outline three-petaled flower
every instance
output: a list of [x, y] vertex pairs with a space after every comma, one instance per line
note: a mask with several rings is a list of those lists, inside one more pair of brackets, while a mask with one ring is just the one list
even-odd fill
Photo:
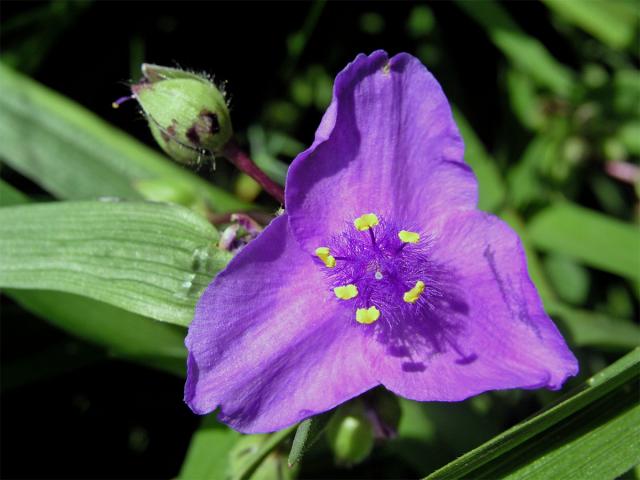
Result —
[[331, 408], [380, 384], [406, 398], [424, 401], [458, 401], [488, 390], [544, 387], [555, 389], [577, 372], [577, 362], [544, 309], [528, 274], [523, 249], [516, 234], [502, 220], [477, 210], [477, 181], [463, 159], [463, 145], [446, 99], [437, 81], [416, 58], [404, 53], [390, 58], [380, 50], [368, 56], [360, 55], [336, 77], [333, 100], [323, 118], [311, 147], [297, 156], [290, 168], [286, 185], [286, 210], [232, 260], [209, 286], [198, 303], [186, 342], [189, 352], [185, 400], [195, 412], [203, 414], [220, 407], [220, 420], [243, 432], [271, 432]]

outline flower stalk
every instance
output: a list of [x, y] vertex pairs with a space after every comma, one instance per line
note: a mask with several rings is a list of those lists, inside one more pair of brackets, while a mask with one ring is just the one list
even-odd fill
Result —
[[247, 174], [261, 185], [265, 191], [280, 203], [284, 205], [284, 189], [268, 177], [239, 146], [233, 138], [226, 143], [222, 150], [222, 155], [241, 171]]

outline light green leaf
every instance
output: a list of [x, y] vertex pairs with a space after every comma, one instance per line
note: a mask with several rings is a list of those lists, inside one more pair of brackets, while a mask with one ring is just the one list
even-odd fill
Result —
[[230, 194], [211, 185], [190, 172], [178, 166], [72, 101], [22, 75], [0, 63], [0, 86], [3, 93], [0, 97], [0, 156], [6, 163], [56, 196], [63, 199], [93, 199], [101, 196], [142, 199], [145, 194], [136, 188], [137, 182], [148, 180], [164, 180], [181, 184], [215, 211], [234, 211], [248, 209], [249, 205], [235, 198]]
[[634, 38], [638, 20], [638, 6], [620, 0], [542, 0], [549, 8], [609, 46], [617, 49], [629, 46]]
[[[639, 428], [636, 394], [637, 383], [640, 372], [640, 349], [636, 349], [591, 378], [571, 396], [538, 414], [522, 422], [428, 476], [427, 480], [469, 478], [504, 478], [509, 474], [518, 475], [514, 478], [571, 478], [589, 479], [614, 478], [630, 468], [639, 460], [638, 449]], [[603, 453], [609, 443], [620, 449], [619, 454], [612, 452]], [[621, 436], [629, 445], [622, 446], [616, 441], [615, 435]], [[589, 460], [596, 457], [601, 464], [594, 468]], [[625, 423], [629, 431], [622, 432]]]
[[528, 235], [534, 245], [543, 250], [566, 255], [590, 266], [633, 279], [640, 279], [640, 231], [637, 226], [624, 223], [597, 212], [568, 203], [557, 203], [544, 210], [532, 219], [528, 226]]
[[528, 271], [543, 300], [547, 313], [557, 319], [559, 318], [564, 326], [572, 345], [582, 347], [596, 347], [619, 351], [626, 351], [640, 345], [640, 327], [620, 319], [615, 319], [603, 314], [586, 311], [569, 306], [559, 301], [548, 281], [537, 253], [533, 248], [525, 226], [520, 217], [512, 210], [506, 210], [501, 213], [501, 217], [517, 232], [521, 239], [526, 252]]
[[635, 324], [622, 319], [612, 318], [604, 314], [570, 307], [561, 303], [544, 299], [547, 313], [561, 320], [567, 331], [571, 344], [580, 347], [595, 347], [606, 350], [626, 351], [640, 345], [640, 328]]
[[205, 287], [230, 258], [229, 254], [215, 248], [218, 236], [214, 227], [198, 215], [182, 207], [168, 204], [113, 202], [68, 202], [8, 207], [0, 209], [0, 287], [64, 291], [90, 297], [151, 318], [186, 326], [191, 320], [195, 303]]
[[589, 273], [586, 268], [563, 255], [549, 254], [544, 260], [545, 270], [555, 290], [558, 294], [560, 298], [572, 304], [581, 304], [585, 302], [589, 293], [590, 282]]
[[[72, 335], [104, 347], [112, 354], [122, 357], [181, 376], [185, 376], [186, 352], [184, 345], [185, 330], [179, 327], [155, 321], [149, 318], [89, 298], [63, 292], [7, 289], [2, 292], [11, 298], [27, 310]], [[29, 203], [29, 198], [0, 179], [0, 206], [6, 206]], [[12, 190], [11, 196], [4, 194]]]
[[477, 136], [469, 123], [464, 116], [458, 109], [454, 108], [453, 111], [456, 123], [464, 140], [465, 146], [465, 160], [472, 168], [479, 182], [479, 208], [483, 210], [493, 211], [497, 210], [504, 201], [506, 190], [495, 160], [489, 155], [481, 141]]
[[182, 480], [210, 480], [227, 478], [229, 473], [229, 453], [241, 435], [237, 432], [216, 421], [214, 414], [205, 417], [199, 429], [194, 433], [184, 462], [178, 478]]
[[492, 0], [476, 1], [457, 0], [457, 5], [483, 27], [495, 45], [499, 48], [512, 64], [538, 82], [557, 94], [564, 96], [568, 96], [573, 86], [575, 76], [573, 72], [554, 58], [538, 40], [526, 34], [513, 20], [506, 11], [496, 2]]

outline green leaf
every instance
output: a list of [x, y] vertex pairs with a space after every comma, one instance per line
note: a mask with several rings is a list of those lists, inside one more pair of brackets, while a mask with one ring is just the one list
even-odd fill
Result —
[[[508, 458], [508, 465], [491, 471], [488, 475], [497, 475], [501, 478], [508, 479], [546, 480], [552, 478], [583, 480], [613, 480], [628, 471], [640, 462], [640, 405], [635, 394], [639, 384], [635, 383], [627, 385], [627, 391], [619, 391], [586, 409], [554, 430], [553, 434], [536, 439], [514, 457]], [[527, 457], [536, 451], [536, 458], [532, 461]], [[510, 465], [516, 462], [519, 464], [515, 468]], [[500, 472], [505, 471], [509, 473], [503, 476]]]
[[10, 166], [61, 199], [91, 199], [103, 196], [118, 197], [128, 199], [143, 199], [144, 193], [135, 188], [139, 181], [165, 179], [173, 184], [179, 183], [215, 211], [234, 211], [248, 209], [250, 205], [215, 187], [160, 155], [77, 104], [0, 63], [0, 83], [3, 93], [0, 97], [0, 156]]
[[580, 347], [595, 347], [606, 350], [626, 351], [640, 345], [640, 328], [635, 324], [622, 319], [612, 318], [601, 313], [573, 308], [558, 302], [545, 299], [545, 306], [547, 313], [561, 320], [567, 331], [571, 344]]
[[24, 194], [9, 184], [0, 179], [0, 206], [7, 206], [18, 205], [26, 203], [30, 201], [28, 197]]
[[290, 467], [298, 463], [301, 459], [303, 455], [313, 444], [325, 430], [327, 425], [333, 414], [333, 410], [324, 414], [309, 418], [301, 422], [297, 428], [288, 458], [288, 465]]
[[590, 281], [589, 274], [587, 269], [564, 255], [550, 254], [544, 260], [545, 270], [555, 290], [562, 299], [572, 304], [581, 304], [585, 302], [589, 293]]
[[178, 478], [182, 480], [191, 480], [222, 479], [227, 478], [229, 471], [229, 453], [241, 435], [237, 432], [216, 421], [215, 414], [205, 417], [200, 427], [193, 436]]
[[184, 344], [185, 330], [181, 327], [155, 321], [149, 318], [85, 297], [63, 292], [31, 290], [17, 290], [9, 289], [2, 291], [27, 310], [42, 318], [48, 322], [74, 336], [106, 348], [110, 353], [181, 376], [185, 376], [186, 352]]
[[565, 255], [585, 263], [590, 266], [633, 279], [640, 279], [640, 231], [637, 226], [624, 223], [597, 212], [568, 203], [557, 203], [544, 210], [532, 219], [528, 225], [528, 236], [535, 246], [543, 250]]
[[529, 75], [517, 69], [509, 68], [506, 73], [506, 85], [512, 111], [524, 126], [531, 130], [536, 130], [542, 127], [544, 123], [544, 117], [534, 84]]
[[168, 204], [113, 202], [68, 202], [7, 207], [0, 209], [0, 287], [64, 291], [86, 296], [154, 319], [187, 326], [193, 315], [193, 308], [202, 291], [218, 271], [226, 265], [231, 256], [215, 247], [218, 237], [217, 230], [201, 217], [182, 207]]
[[465, 144], [465, 160], [472, 168], [479, 182], [479, 208], [483, 210], [494, 211], [498, 209], [503, 202], [505, 197], [506, 191], [505, 185], [494, 159], [489, 155], [484, 146], [465, 117], [458, 109], [454, 108], [453, 111], [455, 119]]
[[457, 5], [484, 28], [494, 44], [500, 49], [513, 65], [523, 72], [525, 72], [541, 85], [545, 86], [555, 93], [564, 96], [568, 96], [573, 86], [574, 80], [574, 73], [554, 58], [537, 39], [531, 37], [524, 32], [498, 3], [492, 0], [476, 1], [457, 0]]
[[[186, 350], [184, 346], [185, 331], [180, 327], [158, 322], [151, 319], [89, 298], [61, 292], [29, 290], [14, 290], [8, 289], [3, 292], [27, 310], [72, 335], [105, 348], [112, 354], [122, 357], [181, 376], [185, 375]], [[0, 180], [0, 206], [28, 203], [30, 198]], [[4, 194], [12, 190], [11, 196]]]
[[616, 49], [627, 47], [633, 41], [638, 20], [638, 6], [626, 2], [613, 0], [543, 0], [546, 5], [555, 12], [580, 28], [591, 34], [598, 39], [609, 46]]
[[261, 443], [257, 449], [253, 450], [241, 460], [240, 464], [236, 466], [231, 474], [231, 480], [246, 480], [252, 477], [252, 475], [261, 465], [266, 458], [277, 448], [294, 433], [298, 425], [294, 425], [285, 429], [272, 433]]
[[[640, 373], [640, 349], [636, 349], [588, 380], [570, 396], [533, 417], [522, 422], [428, 476], [427, 480], [436, 480], [466, 478], [504, 478], [508, 474], [519, 475], [514, 478], [573, 478], [588, 479], [613, 478], [632, 467], [638, 460], [638, 440], [639, 426], [635, 391]], [[603, 454], [609, 443], [621, 450], [620, 455], [610, 452]], [[622, 436], [629, 445], [622, 446], [617, 443], [615, 435]], [[592, 466], [591, 458], [597, 458], [600, 463], [597, 467]], [[630, 432], [622, 432], [625, 423]], [[553, 457], [555, 462], [547, 462]]]
[[547, 313], [557, 319], [560, 318], [572, 345], [582, 347], [596, 347], [619, 351], [627, 351], [640, 344], [640, 328], [636, 325], [632, 324], [621, 319], [613, 319], [606, 315], [587, 311], [571, 307], [559, 301], [547, 279], [536, 251], [533, 248], [525, 226], [519, 216], [512, 210], [506, 210], [501, 213], [501, 217], [518, 233], [525, 248], [529, 274], [534, 282], [543, 300]]

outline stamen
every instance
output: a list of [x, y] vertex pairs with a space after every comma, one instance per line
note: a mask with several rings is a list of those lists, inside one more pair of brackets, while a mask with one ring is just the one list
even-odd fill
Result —
[[135, 98], [134, 95], [129, 95], [131, 96], [124, 96], [119, 98], [113, 102], [112, 103], [112, 108], [116, 109], [119, 108], [122, 103], [126, 103], [125, 102]]
[[356, 229], [360, 231], [364, 231], [370, 229], [370, 228], [379, 224], [379, 220], [377, 216], [372, 213], [367, 213], [369, 214], [364, 214], [354, 220], [354, 225]]
[[354, 298], [358, 295], [358, 291], [357, 286], [352, 284], [349, 284], [344, 286], [335, 287], [334, 290], [336, 297], [342, 300], [349, 300]]
[[403, 298], [404, 301], [412, 304], [416, 302], [425, 289], [425, 284], [423, 281], [419, 280], [412, 289], [404, 293]]
[[356, 314], [356, 321], [362, 324], [369, 324], [373, 323], [378, 320], [380, 316], [380, 311], [374, 306], [372, 306], [367, 309], [362, 308], [357, 309]]
[[315, 255], [320, 258], [327, 268], [331, 268], [335, 267], [336, 259], [331, 255], [328, 247], [318, 247], [315, 251]]
[[420, 237], [419, 233], [403, 230], [401, 230], [398, 234], [398, 236], [403, 243], [411, 243], [415, 244], [416, 242], [417, 244], [420, 239]]
[[377, 280], [381, 280], [383, 279], [383, 275], [380, 271], [376, 271], [374, 275], [374, 278]]

